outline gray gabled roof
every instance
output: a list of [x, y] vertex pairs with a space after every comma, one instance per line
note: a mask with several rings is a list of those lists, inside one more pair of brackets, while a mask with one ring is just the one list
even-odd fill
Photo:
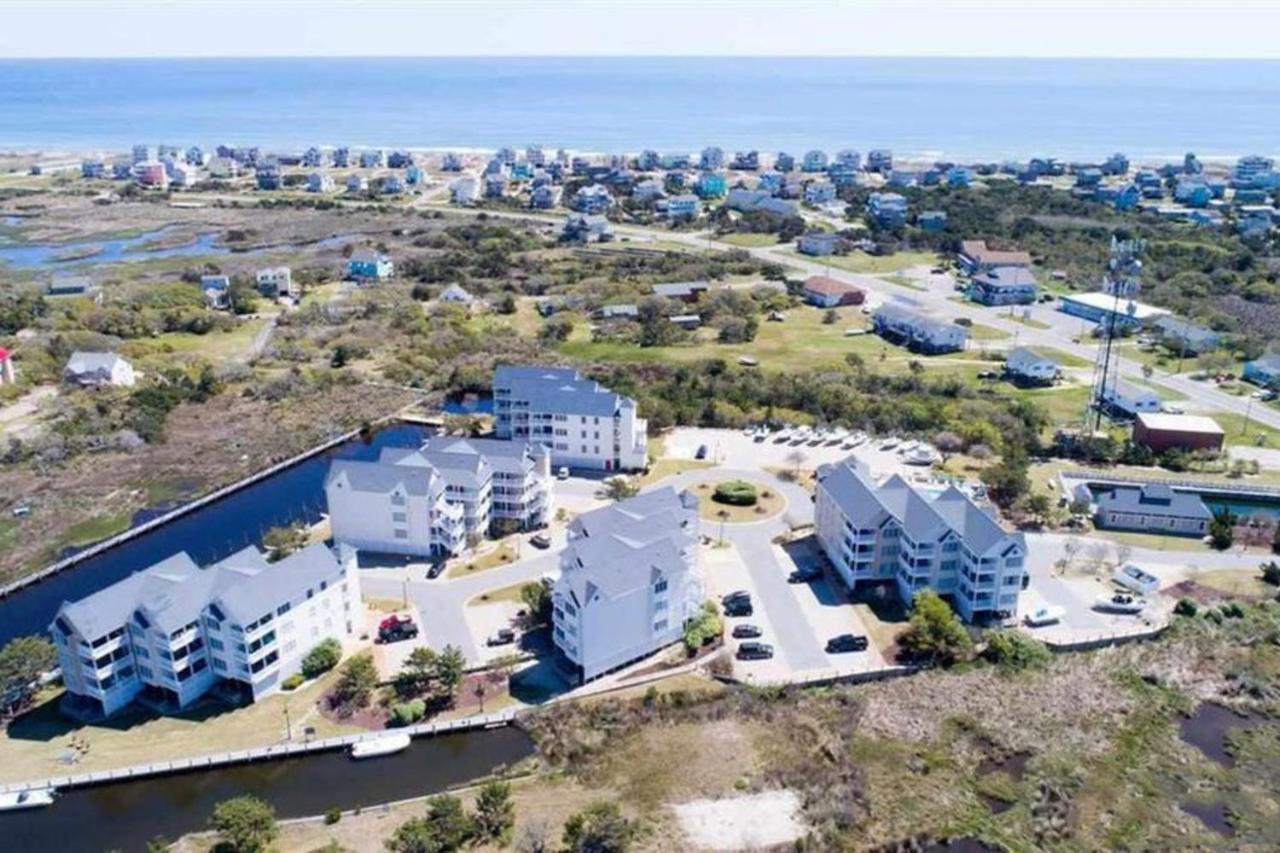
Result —
[[999, 544], [1015, 544], [1025, 547], [1025, 537], [1020, 533], [1011, 534], [1003, 529], [992, 516], [977, 505], [966, 495], [952, 486], [932, 502], [932, 507], [962, 539], [965, 545], [976, 555], [982, 556]]
[[[64, 603], [59, 613], [84, 639], [92, 641], [126, 624], [140, 605], [146, 607], [151, 614], [161, 613], [173, 603], [174, 591], [187, 579], [198, 577], [201, 570], [186, 553], [178, 553], [145, 570], [132, 574], [124, 579], [78, 601]], [[180, 624], [190, 623], [189, 617]]]
[[1029, 367], [1033, 365], [1049, 365], [1055, 368], [1060, 366], [1055, 360], [1041, 355], [1026, 347], [1018, 347], [1008, 352], [1006, 356], [1006, 365], [1013, 369]]
[[410, 457], [417, 451], [405, 451], [405, 458], [396, 458], [385, 451], [378, 463], [352, 460], [335, 460], [331, 465], [325, 482], [326, 490], [332, 484], [343, 479], [352, 491], [372, 494], [385, 495], [397, 490], [411, 496], [430, 497], [438, 493], [442, 487], [436, 469], [424, 460], [418, 465]]
[[285, 602], [300, 599], [308, 589], [318, 589], [321, 582], [335, 578], [342, 570], [337, 558], [331, 550], [322, 543], [314, 543], [275, 563], [268, 563], [256, 549], [247, 549], [213, 567], [223, 576], [214, 599], [232, 620], [242, 625], [256, 620]]
[[563, 368], [518, 368], [499, 366], [495, 374], [494, 388], [510, 388], [511, 398], [526, 401], [531, 411], [554, 412], [587, 416], [613, 417], [618, 410], [627, 406], [630, 401], [604, 388], [592, 380], [580, 378], [575, 370]]
[[1198, 494], [1174, 490], [1164, 484], [1148, 484], [1141, 487], [1117, 487], [1100, 495], [1096, 501], [1100, 512], [1111, 511], [1128, 512], [1155, 516], [1202, 519], [1206, 521], [1212, 519], [1212, 513]]

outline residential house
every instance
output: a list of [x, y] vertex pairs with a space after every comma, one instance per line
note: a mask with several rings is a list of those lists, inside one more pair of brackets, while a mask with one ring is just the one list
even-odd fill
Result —
[[1214, 197], [1210, 188], [1200, 176], [1184, 176], [1177, 180], [1174, 190], [1174, 201], [1188, 207], [1199, 208], [1206, 207]]
[[604, 242], [612, 239], [613, 234], [611, 223], [604, 215], [568, 214], [562, 227], [560, 238], [568, 242]]
[[301, 671], [304, 656], [324, 639], [346, 639], [363, 630], [363, 612], [355, 553], [341, 548], [337, 555], [318, 542], [273, 563], [252, 546], [201, 569], [185, 552], [177, 554], [75, 602], [63, 602], [49, 627], [66, 691], [61, 710], [81, 720], [108, 717], [136, 702], [167, 714], [185, 709], [215, 688], [253, 702], [279, 691], [287, 678]]
[[348, 260], [347, 269], [347, 277], [357, 281], [371, 281], [391, 278], [394, 274], [394, 263], [386, 256], [381, 253], [371, 249], [360, 249], [355, 251]]
[[916, 172], [904, 169], [893, 169], [889, 174], [887, 181], [888, 186], [896, 188], [909, 188], [917, 186], [919, 180]]
[[962, 166], [952, 166], [946, 173], [946, 181], [948, 185], [953, 188], [965, 188], [970, 186], [973, 180], [974, 174], [973, 170], [968, 167]]
[[816, 231], [811, 231], [800, 236], [797, 241], [797, 249], [800, 253], [812, 256], [825, 256], [833, 254], [842, 241], [838, 235], [830, 232]]
[[833, 201], [838, 197], [835, 185], [828, 181], [811, 181], [804, 187], [804, 201], [809, 204], [814, 205], [824, 204]]
[[211, 178], [219, 180], [224, 180], [238, 177], [240, 170], [239, 164], [233, 159], [226, 157], [214, 157], [209, 162], [207, 168], [209, 174]]
[[690, 155], [682, 153], [668, 153], [662, 155], [660, 166], [663, 170], [681, 170], [689, 168], [691, 161]]
[[508, 190], [509, 180], [508, 176], [503, 171], [486, 173], [483, 177], [483, 194], [486, 199], [500, 199], [505, 197]]
[[745, 152], [736, 152], [732, 162], [731, 168], [735, 170], [748, 171], [755, 171], [759, 169], [760, 163], [758, 151], [752, 150]]
[[1050, 385], [1061, 376], [1061, 367], [1057, 361], [1039, 354], [1027, 347], [1018, 347], [1008, 352], [1004, 366], [1005, 375], [1017, 385]]
[[337, 460], [331, 464], [325, 482], [325, 492], [334, 542], [364, 551], [425, 557], [459, 555], [466, 547], [467, 531], [464, 504], [447, 500], [445, 476], [432, 465], [405, 448], [385, 448], [377, 461]]
[[824, 151], [818, 150], [809, 150], [804, 156], [802, 160], [801, 171], [809, 173], [822, 172], [827, 169], [829, 162], [828, 156]]
[[700, 156], [699, 163], [700, 169], [704, 171], [715, 171], [724, 168], [724, 153], [722, 149], [718, 147], [713, 146], [703, 149]]
[[302, 158], [301, 165], [307, 168], [318, 169], [324, 165], [324, 159], [322, 151], [318, 147], [312, 146], [307, 149]]
[[368, 191], [369, 186], [367, 177], [356, 173], [351, 173], [347, 178], [345, 182], [346, 193], [353, 195], [362, 195]]
[[578, 682], [589, 681], [683, 640], [685, 623], [701, 614], [705, 594], [698, 564], [699, 513], [697, 496], [665, 487], [577, 516], [568, 527], [568, 544], [560, 559], [561, 572], [552, 589], [552, 631], [558, 662], [569, 667]]
[[794, 171], [795, 167], [795, 160], [793, 156], [785, 152], [780, 152], [775, 156], [773, 166], [774, 170], [783, 173], [788, 173]]
[[280, 190], [283, 186], [283, 182], [281, 170], [278, 164], [274, 162], [263, 162], [256, 167], [255, 172], [256, 185], [259, 190], [269, 191]]
[[865, 299], [865, 291], [851, 284], [825, 275], [815, 275], [806, 279], [803, 286], [803, 297], [811, 304], [821, 308], [831, 308], [847, 305], [861, 305]]
[[473, 204], [478, 200], [479, 186], [475, 178], [469, 177], [461, 177], [450, 183], [449, 188], [451, 196], [451, 200], [454, 204], [465, 205]]
[[1116, 487], [1097, 495], [1094, 521], [1098, 528], [1113, 530], [1124, 530], [1196, 537], [1206, 536], [1213, 515], [1199, 495], [1193, 492], [1177, 491], [1162, 482], [1133, 487]]
[[694, 190], [697, 195], [704, 199], [723, 197], [727, 191], [727, 182], [726, 177], [723, 173], [703, 171], [694, 186]]
[[530, 206], [535, 209], [552, 209], [559, 203], [562, 195], [562, 188], [549, 183], [534, 187], [530, 194]]
[[414, 155], [410, 152], [403, 150], [396, 150], [387, 155], [387, 167], [394, 169], [403, 169], [415, 164], [415, 160]]
[[1034, 303], [1037, 298], [1037, 281], [1033, 274], [1026, 267], [993, 267], [974, 275], [968, 290], [969, 297], [974, 301], [984, 305], [993, 306]]
[[307, 191], [311, 193], [328, 193], [333, 191], [335, 187], [335, 182], [331, 175], [324, 171], [316, 171], [309, 173], [307, 180]]
[[1122, 176], [1128, 173], [1130, 166], [1129, 158], [1122, 153], [1117, 152], [1113, 154], [1100, 166], [1100, 170], [1103, 174], [1113, 176]]
[[701, 199], [695, 194], [680, 194], [671, 197], [666, 202], [666, 212], [669, 220], [674, 221], [695, 219], [701, 214], [702, 206]]
[[988, 248], [986, 242], [980, 240], [974, 241], [962, 241], [958, 259], [960, 265], [965, 274], [974, 275], [998, 267], [1015, 267], [1030, 268], [1032, 261], [1029, 253], [1021, 251], [999, 251]]
[[638, 319], [639, 315], [638, 305], [633, 304], [613, 304], [601, 306], [595, 313], [595, 316], [602, 321], [623, 320], [633, 320]]
[[397, 175], [387, 175], [381, 179], [381, 190], [383, 195], [396, 195], [403, 194], [405, 190], [404, 182]]
[[167, 189], [169, 180], [167, 171], [163, 162], [155, 160], [146, 160], [134, 164], [132, 168], [132, 174], [136, 182], [141, 186], [159, 189]]
[[1236, 188], [1269, 187], [1276, 185], [1276, 174], [1274, 170], [1274, 159], [1255, 155], [1250, 155], [1239, 158], [1232, 172], [1231, 185]]
[[841, 149], [836, 153], [830, 167], [839, 167], [843, 169], [859, 170], [861, 166], [861, 156], [856, 150], [850, 149]]
[[756, 185], [757, 189], [765, 191], [772, 195], [778, 195], [783, 187], [785, 177], [782, 172], [775, 170], [770, 170], [760, 174]]
[[385, 164], [385, 153], [380, 149], [360, 151], [359, 158], [359, 164], [361, 168], [367, 169], [382, 168]]
[[280, 266], [256, 270], [256, 277], [257, 288], [262, 295], [269, 298], [279, 298], [284, 297], [297, 299], [301, 294], [301, 288], [293, 282], [290, 266]]
[[893, 156], [891, 151], [887, 149], [873, 149], [868, 153], [866, 161], [865, 167], [868, 172], [890, 173], [893, 168]]
[[703, 294], [710, 288], [706, 281], [689, 281], [685, 282], [658, 283], [651, 286], [652, 295], [681, 301], [690, 304], [697, 303]]
[[1149, 326], [1150, 330], [1157, 335], [1161, 343], [1171, 351], [1185, 355], [1197, 355], [1217, 348], [1221, 342], [1221, 336], [1211, 329], [1171, 315], [1165, 315], [1156, 318]]
[[81, 164], [81, 174], [84, 179], [100, 179], [105, 177], [106, 171], [106, 165], [102, 160], [96, 159], [84, 159]]
[[351, 163], [350, 149], [346, 147], [338, 147], [333, 150], [331, 157], [332, 165], [336, 168], [349, 168]]
[[226, 310], [230, 308], [230, 297], [229, 293], [230, 283], [229, 276], [216, 274], [214, 275], [202, 275], [200, 281], [200, 289], [209, 307], [216, 310]]
[[575, 193], [571, 207], [576, 211], [587, 214], [600, 214], [605, 212], [613, 206], [614, 200], [612, 195], [608, 188], [600, 184], [592, 184], [581, 188]]
[[635, 185], [632, 191], [632, 198], [638, 202], [651, 202], [663, 197], [665, 195], [665, 191], [662, 180], [652, 178], [640, 182]]
[[135, 383], [136, 379], [133, 367], [126, 359], [114, 353], [76, 351], [72, 354], [63, 372], [64, 381], [84, 387], [93, 387], [109, 385], [119, 387], [132, 387]]
[[84, 276], [62, 275], [55, 275], [45, 289], [45, 297], [49, 299], [76, 298], [86, 298], [91, 300], [96, 304], [101, 304], [103, 298], [102, 289], [93, 284], [89, 278]]
[[12, 384], [16, 382], [16, 372], [13, 361], [12, 352], [6, 348], [0, 346], [0, 385]]
[[132, 148], [132, 158], [131, 163], [134, 165], [144, 162], [156, 160], [158, 155], [154, 146], [142, 144], [135, 144]]
[[1102, 402], [1114, 416], [1132, 419], [1141, 413], [1155, 413], [1160, 411], [1162, 403], [1158, 394], [1153, 390], [1121, 380], [1115, 380], [1105, 385], [1101, 395]]
[[1103, 172], [1099, 169], [1095, 167], [1088, 167], [1077, 170], [1075, 174], [1075, 184], [1076, 188], [1094, 189], [1100, 186], [1103, 178]]
[[1280, 387], [1280, 352], [1268, 352], [1256, 359], [1246, 362], [1243, 366], [1241, 376], [1244, 380], [1266, 388], [1273, 388]]
[[1142, 198], [1142, 190], [1135, 184], [1129, 184], [1118, 190], [1112, 200], [1116, 210], [1121, 211], [1129, 211], [1136, 210], [1141, 202]]
[[933, 211], [922, 211], [917, 218], [917, 224], [925, 233], [939, 233], [945, 229], [947, 221], [947, 212], [935, 210]]
[[503, 366], [496, 368], [494, 380], [495, 434], [498, 438], [546, 444], [551, 447], [553, 465], [609, 471], [628, 471], [643, 468], [647, 462], [647, 422], [638, 416], [635, 401], [612, 392], [570, 368]]
[[454, 172], [460, 172], [464, 167], [463, 160], [457, 153], [447, 152], [442, 155], [441, 166], [441, 171]]
[[937, 319], [921, 311], [896, 303], [886, 303], [876, 310], [872, 317], [874, 331], [888, 340], [906, 346], [910, 349], [928, 354], [935, 354], [962, 350], [966, 345], [968, 333], [966, 328], [957, 324]]
[[656, 171], [661, 166], [661, 156], [654, 150], [650, 149], [646, 149], [639, 154], [636, 161], [636, 168], [642, 171]]
[[1223, 449], [1225, 434], [1220, 425], [1212, 418], [1200, 415], [1170, 414], [1155, 412], [1142, 412], [1137, 415], [1133, 428], [1132, 439], [1134, 444], [1146, 446], [1155, 453], [1161, 453], [1173, 449], [1189, 451], [1208, 451], [1216, 453]]
[[870, 194], [866, 206], [868, 214], [875, 224], [883, 228], [899, 228], [905, 225], [907, 216], [907, 199], [900, 194], [887, 192], [876, 192]]
[[1016, 614], [1019, 595], [1026, 581], [1027, 544], [1022, 534], [1005, 531], [994, 517], [953, 485], [938, 493], [917, 488], [897, 474], [877, 484], [864, 464], [852, 459], [818, 468], [814, 513], [816, 538], [845, 586], [855, 591], [860, 584], [892, 582], [900, 602], [908, 607], [918, 593], [929, 588], [948, 598], [961, 618], [970, 622], [1009, 618]]
[[729, 191], [724, 204], [730, 209], [746, 213], [755, 212], [763, 212], [786, 218], [797, 214], [797, 208], [796, 203], [773, 197], [767, 190], [759, 189], [752, 190], [740, 188], [736, 188]]

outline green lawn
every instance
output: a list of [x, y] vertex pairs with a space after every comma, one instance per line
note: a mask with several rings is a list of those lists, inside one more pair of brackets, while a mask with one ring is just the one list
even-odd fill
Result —
[[778, 245], [779, 241], [777, 234], [738, 233], [721, 235], [716, 237], [716, 241], [744, 248], [754, 248]]
[[1084, 385], [1060, 385], [1048, 388], [1022, 389], [1011, 389], [1007, 392], [1012, 396], [1029, 400], [1035, 403], [1048, 413], [1052, 426], [1061, 427], [1080, 424], [1081, 420], [1090, 396], [1090, 388]]
[[896, 273], [908, 268], [918, 266], [932, 266], [938, 263], [938, 256], [933, 252], [911, 251], [898, 252], [891, 255], [872, 255], [859, 251], [854, 251], [847, 255], [832, 255], [817, 259], [814, 262], [823, 263], [851, 272], [879, 275]]
[[[1251, 416], [1247, 424], [1243, 414], [1215, 412], [1208, 413], [1223, 429], [1226, 445], [1231, 446], [1259, 446], [1258, 437], [1264, 438], [1260, 446], [1280, 448], [1280, 431], [1261, 423]], [[1254, 403], [1256, 408], [1262, 404]]]
[[1087, 368], [1093, 365], [1092, 361], [1079, 356], [1049, 347], [1030, 347], [1032, 351], [1041, 356], [1055, 361], [1064, 368]]
[[237, 327], [228, 331], [212, 331], [203, 335], [186, 332], [167, 333], [154, 338], [130, 341], [125, 348], [127, 354], [142, 358], [173, 353], [186, 354], [216, 362], [238, 359], [247, 354], [255, 338], [266, 324], [267, 319], [255, 318], [241, 321]]
[[1004, 330], [978, 323], [974, 323], [969, 328], [970, 338], [977, 341], [985, 341], [1006, 339], [1010, 337], [1009, 333]]

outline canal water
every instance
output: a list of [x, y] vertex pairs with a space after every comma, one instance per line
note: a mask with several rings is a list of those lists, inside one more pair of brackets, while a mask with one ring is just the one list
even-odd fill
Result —
[[[0, 645], [16, 636], [44, 632], [63, 601], [80, 599], [183, 550], [199, 565], [217, 561], [246, 546], [259, 543], [263, 534], [271, 527], [301, 521], [312, 524], [325, 509], [323, 483], [332, 459], [375, 459], [384, 447], [416, 447], [432, 432], [429, 427], [399, 423], [380, 430], [368, 440], [355, 439], [306, 460], [82, 562], [0, 600]], [[154, 512], [143, 511], [138, 519], [154, 516]]]
[[337, 751], [64, 791], [49, 808], [0, 815], [0, 850], [70, 853], [100, 853], [105, 850], [144, 851], [148, 840], [160, 835], [171, 841], [184, 834], [206, 828], [214, 807], [220, 801], [243, 794], [254, 794], [272, 803], [280, 819], [321, 814], [332, 807], [349, 810], [431, 794], [485, 776], [497, 768], [511, 765], [534, 753], [533, 743], [521, 729], [510, 727], [416, 739], [407, 751], [388, 757], [356, 761]]
[[179, 257], [229, 254], [230, 248], [216, 245], [217, 234], [211, 233], [200, 234], [194, 240], [180, 245], [148, 248], [149, 244], [166, 236], [171, 228], [167, 226], [131, 237], [67, 242], [41, 243], [19, 243], [6, 241], [0, 235], [0, 262], [13, 269], [29, 269], [45, 267], [70, 268], [80, 264], [98, 264]]

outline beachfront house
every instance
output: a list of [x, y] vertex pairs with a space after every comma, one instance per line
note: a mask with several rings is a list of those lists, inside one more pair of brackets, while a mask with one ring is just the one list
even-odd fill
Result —
[[797, 241], [797, 250], [803, 254], [820, 257], [834, 254], [842, 239], [835, 233], [821, 231], [810, 231], [800, 236]]
[[297, 299], [301, 294], [301, 288], [293, 282], [290, 266], [281, 266], [270, 268], [261, 269], [256, 272], [257, 288], [262, 295], [269, 298], [287, 297]]
[[705, 595], [698, 564], [699, 513], [697, 496], [665, 487], [577, 516], [568, 527], [568, 544], [560, 559], [561, 574], [552, 587], [552, 630], [558, 666], [569, 670], [574, 681], [587, 682], [682, 640], [686, 622], [700, 615]]
[[347, 176], [345, 183], [345, 188], [347, 193], [353, 195], [360, 195], [366, 193], [369, 187], [368, 178], [355, 172]]
[[897, 303], [885, 303], [872, 314], [873, 330], [886, 340], [925, 354], [937, 354], [962, 350], [966, 345], [968, 332], [966, 328], [957, 324], [937, 319], [919, 310]]
[[358, 282], [376, 281], [391, 278], [394, 274], [394, 264], [386, 255], [371, 249], [357, 249], [348, 260], [347, 267], [347, 277]]
[[1008, 266], [990, 268], [974, 275], [967, 292], [970, 299], [980, 304], [994, 306], [1035, 303], [1037, 296], [1037, 280], [1028, 268]]
[[181, 552], [75, 602], [63, 602], [49, 627], [66, 691], [61, 710], [76, 719], [93, 720], [109, 717], [136, 702], [160, 713], [177, 713], [215, 689], [243, 701], [257, 701], [278, 691], [288, 677], [300, 671], [304, 656], [324, 639], [346, 639], [364, 628], [355, 552], [342, 549], [336, 554], [318, 542], [273, 563], [251, 546], [203, 569]]
[[450, 183], [449, 188], [452, 203], [462, 205], [474, 204], [479, 198], [479, 183], [474, 177], [461, 177]]
[[1005, 375], [1017, 385], [1050, 385], [1061, 375], [1061, 366], [1055, 360], [1041, 355], [1026, 347], [1018, 347], [1008, 352], [1004, 365]]
[[892, 151], [885, 149], [872, 149], [867, 156], [865, 166], [866, 171], [871, 172], [890, 173], [893, 168], [893, 156]]
[[900, 228], [906, 224], [908, 209], [908, 203], [906, 198], [900, 194], [889, 192], [876, 192], [871, 193], [866, 204], [866, 211], [873, 223], [879, 227], [889, 229]]
[[940, 490], [914, 486], [897, 474], [878, 484], [864, 464], [854, 458], [818, 468], [814, 513], [816, 538], [845, 586], [852, 591], [865, 584], [891, 582], [901, 603], [909, 606], [917, 593], [929, 588], [948, 598], [961, 618], [971, 622], [1007, 618], [1016, 614], [1018, 598], [1026, 577], [1027, 546], [1022, 534], [1005, 531], [990, 513], [953, 485]]
[[1280, 352], [1268, 352], [1256, 359], [1246, 362], [1243, 366], [1241, 378], [1247, 381], [1265, 388], [1275, 388], [1280, 387]]
[[824, 204], [835, 200], [837, 196], [835, 185], [829, 181], [811, 181], [804, 187], [804, 201], [809, 204], [814, 205]]
[[719, 198], [724, 196], [727, 191], [727, 180], [725, 174], [717, 172], [704, 171], [699, 176], [693, 188], [695, 193], [700, 197], [704, 199]]
[[758, 151], [753, 150], [744, 152], [736, 152], [732, 161], [731, 169], [745, 171], [755, 171], [759, 169], [760, 161]]
[[1197, 537], [1206, 536], [1213, 515], [1197, 493], [1177, 490], [1163, 483], [1149, 483], [1141, 486], [1118, 486], [1097, 494], [1094, 522], [1100, 529], [1123, 530]]
[[1102, 402], [1113, 416], [1131, 419], [1144, 412], [1159, 412], [1162, 404], [1159, 395], [1153, 390], [1121, 380], [1117, 380], [1107, 384], [1101, 395]]
[[1032, 261], [1029, 253], [1021, 251], [1002, 251], [990, 249], [985, 241], [979, 240], [962, 241], [958, 259], [959, 264], [964, 274], [975, 275], [999, 267], [1013, 267], [1030, 268]]
[[83, 387], [113, 386], [120, 387], [132, 387], [136, 380], [134, 369], [127, 360], [115, 353], [77, 351], [73, 353], [63, 371], [63, 378], [66, 382]]
[[777, 171], [783, 173], [788, 173], [794, 171], [795, 167], [795, 160], [794, 156], [786, 152], [780, 152], [774, 157], [773, 168]]
[[828, 155], [824, 151], [818, 150], [811, 150], [806, 152], [802, 160], [801, 171], [810, 173], [826, 171], [829, 163]]
[[380, 149], [372, 149], [359, 152], [359, 162], [361, 168], [368, 169], [381, 168], [385, 165], [386, 159], [384, 151]]
[[309, 173], [307, 180], [307, 191], [311, 193], [327, 193], [332, 192], [335, 188], [335, 183], [331, 175], [324, 171], [316, 171]]
[[553, 465], [605, 471], [628, 471], [643, 468], [647, 462], [647, 422], [638, 416], [635, 400], [614, 393], [570, 368], [502, 366], [496, 368], [494, 380], [494, 435], [501, 439], [545, 444], [551, 448]]
[[665, 196], [666, 192], [662, 181], [656, 178], [651, 178], [637, 183], [632, 190], [632, 197], [634, 201], [646, 203], [655, 201]]
[[718, 170], [724, 167], [724, 153], [722, 149], [718, 147], [712, 146], [702, 150], [700, 155], [699, 162], [700, 169], [706, 171], [713, 171]]
[[825, 275], [815, 275], [806, 279], [803, 286], [803, 295], [806, 301], [819, 308], [831, 308], [848, 305], [861, 305], [865, 299], [865, 291], [851, 284]]

